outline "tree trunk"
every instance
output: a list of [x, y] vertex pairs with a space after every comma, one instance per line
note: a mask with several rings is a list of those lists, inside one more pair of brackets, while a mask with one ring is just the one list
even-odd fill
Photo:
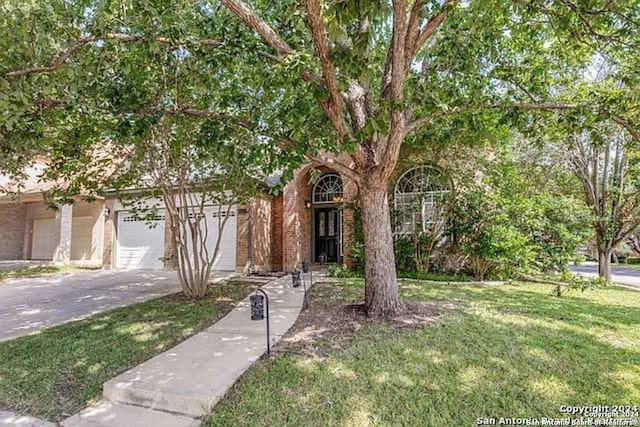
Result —
[[401, 312], [402, 304], [399, 297], [396, 272], [390, 214], [388, 201], [387, 186], [383, 183], [376, 182], [372, 183], [371, 178], [361, 186], [360, 199], [362, 214], [364, 237], [365, 265], [365, 305], [369, 316], [393, 316]]
[[611, 275], [611, 267], [612, 249], [608, 248], [602, 249], [598, 248], [598, 275], [608, 281], [610, 281]]

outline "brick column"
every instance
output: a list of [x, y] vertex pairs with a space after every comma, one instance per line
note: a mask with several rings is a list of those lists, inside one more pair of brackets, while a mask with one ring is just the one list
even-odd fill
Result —
[[61, 205], [56, 213], [55, 220], [56, 227], [54, 233], [55, 250], [53, 256], [53, 261], [56, 263], [67, 264], [70, 262], [71, 246], [72, 221], [73, 209], [73, 205]]
[[109, 269], [113, 267], [113, 251], [115, 235], [115, 225], [114, 223], [116, 214], [115, 211], [115, 207], [116, 199], [107, 199], [105, 202], [105, 209], [108, 209], [108, 214], [104, 210], [102, 216], [104, 219], [102, 245], [102, 253], [101, 257], [104, 270], [105, 269]]

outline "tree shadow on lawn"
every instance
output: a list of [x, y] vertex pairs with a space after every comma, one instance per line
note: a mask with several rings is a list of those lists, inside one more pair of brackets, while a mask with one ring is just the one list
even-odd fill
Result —
[[[288, 352], [286, 343], [279, 357], [259, 364], [246, 375], [217, 407], [207, 425], [413, 425], [458, 426], [474, 425], [477, 417], [562, 417], [560, 405], [600, 405], [632, 404], [640, 400], [640, 308], [624, 305], [627, 295], [621, 294], [609, 299], [623, 302], [611, 305], [592, 300], [596, 295], [584, 294], [558, 299], [537, 288], [528, 285], [497, 288], [457, 287], [449, 289], [408, 290], [414, 297], [427, 298], [435, 292], [441, 299], [464, 300], [464, 305], [457, 311], [444, 311], [435, 322], [416, 330], [398, 329], [389, 324], [369, 323], [353, 333], [353, 338], [341, 348], [331, 347], [332, 337], [317, 336], [309, 345], [325, 347], [321, 359], [300, 354], [300, 348], [293, 345], [293, 352]], [[609, 342], [611, 337], [621, 340], [622, 344]], [[322, 293], [339, 292], [339, 286]]]
[[81, 409], [100, 397], [103, 383], [115, 376], [170, 348], [213, 323], [233, 308], [236, 302], [242, 299], [255, 288], [255, 284], [247, 283], [213, 285], [207, 298], [199, 301], [189, 301], [181, 293], [100, 314], [87, 319], [65, 324], [30, 335], [0, 343], [0, 408], [55, 421], [59, 421]]

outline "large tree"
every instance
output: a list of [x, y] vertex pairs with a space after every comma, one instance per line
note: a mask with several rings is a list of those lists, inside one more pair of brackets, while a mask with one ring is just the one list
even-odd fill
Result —
[[276, 54], [276, 60], [284, 61], [302, 56], [307, 59], [299, 77], [315, 87], [319, 104], [331, 124], [335, 141], [327, 145], [327, 151], [349, 153], [350, 159], [345, 163], [325, 152], [313, 160], [337, 170], [358, 184], [364, 231], [365, 259], [365, 305], [371, 314], [394, 314], [402, 308], [397, 289], [388, 196], [390, 181], [398, 161], [403, 142], [417, 133], [428, 137], [429, 127], [436, 127], [456, 115], [475, 115], [469, 120], [482, 120], [482, 112], [498, 109], [562, 111], [581, 107], [565, 98], [554, 96], [550, 87], [570, 83], [563, 67], [584, 68], [600, 41], [638, 46], [637, 18], [640, 11], [634, 2], [580, 2], [527, 3], [504, 1], [460, 2], [456, 0], [331, 1], [307, 0], [290, 4], [278, 14], [277, 5], [254, 2], [252, 8], [241, 0], [219, 0], [256, 33]]
[[[365, 304], [371, 315], [392, 315], [401, 309], [396, 280], [388, 194], [389, 185], [404, 142], [413, 137], [432, 145], [452, 122], [469, 129], [498, 120], [513, 121], [522, 126], [531, 125], [530, 111], [608, 114], [631, 129], [638, 120], [628, 107], [638, 100], [604, 98], [598, 94], [577, 98], [555, 88], [572, 86], [575, 76], [573, 70], [585, 70], [598, 48], [619, 60], [619, 67], [632, 71], [637, 64], [639, 8], [635, 0], [613, 2], [604, 0], [546, 2], [427, 0], [377, 0], [280, 2], [256, 0], [249, 6], [240, 0], [219, 0], [232, 15], [219, 12], [219, 3], [195, 1], [177, 6], [168, 1], [126, 2], [57, 2], [50, 8], [74, 9], [74, 19], [60, 20], [39, 16], [35, 43], [24, 43], [24, 37], [34, 26], [20, 16], [18, 2], [10, 2], [2, 27], [19, 29], [0, 46], [4, 51], [0, 79], [10, 95], [0, 100], [0, 105], [25, 107], [11, 115], [7, 134], [44, 106], [55, 105], [60, 99], [50, 96], [69, 91], [68, 79], [91, 72], [102, 73], [105, 63], [100, 61], [103, 44], [119, 52], [124, 44], [153, 45], [155, 50], [189, 47], [236, 52], [228, 57], [228, 66], [247, 78], [244, 83], [262, 88], [254, 93], [269, 105], [254, 123], [282, 145], [286, 159], [306, 160], [341, 172], [359, 186], [365, 238]], [[237, 29], [230, 17], [238, 17], [259, 39]], [[233, 97], [232, 85], [218, 88]], [[48, 49], [57, 53], [47, 59]], [[69, 76], [60, 71], [68, 65]]]

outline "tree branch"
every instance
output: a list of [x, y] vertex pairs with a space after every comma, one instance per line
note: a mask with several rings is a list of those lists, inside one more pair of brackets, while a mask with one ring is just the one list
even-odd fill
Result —
[[391, 99], [396, 100], [400, 100], [404, 89], [405, 47], [405, 39], [407, 31], [407, 24], [405, 16], [406, 10], [406, 0], [393, 0], [393, 23], [391, 45], [389, 54], [390, 56], [391, 75], [389, 85], [389, 94]]
[[350, 167], [339, 160], [332, 154], [327, 152], [320, 153], [322, 154], [307, 157], [312, 166], [322, 166], [327, 167], [334, 170], [347, 177], [354, 182], [359, 185], [360, 181], [359, 175]]
[[338, 135], [338, 139], [342, 141], [346, 132], [344, 120], [342, 113], [342, 102], [335, 69], [330, 57], [328, 36], [323, 21], [322, 13], [320, 4], [318, 0], [306, 0], [307, 17], [322, 69], [325, 85], [330, 97], [330, 105], [324, 107]]
[[408, 58], [407, 68], [415, 56], [420, 49], [426, 42], [440, 27], [449, 13], [450, 8], [456, 5], [459, 0], [446, 0], [440, 9], [434, 14], [430, 18], [427, 22], [412, 38], [412, 42], [410, 46], [408, 46]]
[[[49, 65], [36, 67], [32, 67], [10, 71], [2, 74], [0, 76], [4, 78], [16, 77], [34, 74], [51, 72], [62, 66], [82, 48], [87, 45], [94, 42], [104, 40], [108, 40], [125, 43], [131, 43], [143, 41], [143, 37], [122, 33], [108, 33], [101, 36], [86, 36], [79, 39], [69, 48], [56, 56]], [[188, 41], [173, 40], [163, 37], [153, 39], [158, 43], [171, 46], [192, 45], [197, 45], [219, 47], [224, 44], [219, 41], [211, 39], [203, 39]]]
[[547, 103], [542, 102], [538, 103], [504, 104], [493, 104], [475, 105], [463, 107], [455, 107], [447, 111], [442, 111], [430, 116], [419, 118], [409, 123], [405, 130], [407, 135], [424, 126], [430, 124], [433, 120], [441, 118], [470, 112], [488, 110], [511, 109], [536, 110], [542, 110], [551, 111], [576, 109], [582, 107], [581, 105], [564, 103]]
[[629, 132], [632, 137], [638, 142], [640, 142], [640, 130], [637, 129], [631, 125], [631, 123], [625, 119], [620, 116], [616, 115], [613, 116], [613, 121], [619, 124], [620, 125]]

